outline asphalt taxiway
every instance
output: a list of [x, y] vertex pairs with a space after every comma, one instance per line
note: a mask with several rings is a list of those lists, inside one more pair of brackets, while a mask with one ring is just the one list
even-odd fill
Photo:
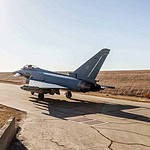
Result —
[[28, 92], [21, 90], [19, 86], [15, 85], [6, 84], [0, 83], [0, 103], [14, 108], [22, 110], [27, 112], [27, 116], [25, 120], [21, 124], [22, 129], [19, 137], [27, 148], [29, 150], [130, 150], [150, 150], [150, 103], [133, 102], [129, 101], [112, 99], [86, 95], [82, 95], [79, 93], [73, 93], [73, 99], [71, 100], [66, 99], [63, 95], [59, 96], [46, 96], [45, 101], [38, 101], [36, 97], [37, 96], [33, 96]]

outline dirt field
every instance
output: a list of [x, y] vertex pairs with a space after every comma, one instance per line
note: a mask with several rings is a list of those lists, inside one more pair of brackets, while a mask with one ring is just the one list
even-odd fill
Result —
[[[103, 71], [98, 75], [97, 80], [99, 80], [98, 84], [105, 85], [115, 86], [115, 89], [106, 89], [103, 91], [98, 92], [94, 93], [89, 93], [87, 94], [99, 96], [104, 96], [115, 97], [119, 95], [123, 97], [121, 98], [125, 98], [122, 96], [128, 96], [129, 99], [135, 99], [132, 97], [146, 98], [150, 98], [150, 70], [142, 70], [138, 71]], [[3, 73], [0, 73], [0, 82], [4, 83], [8, 83], [17, 84], [19, 85], [24, 83], [24, 78], [20, 77], [14, 77], [11, 72], [7, 72]]]
[[14, 75], [10, 72], [0, 72], [0, 83], [8, 83], [15, 84], [19, 85], [24, 84], [24, 78], [22, 77], [14, 77]]
[[19, 122], [25, 114], [25, 112], [20, 111], [9, 107], [3, 106], [5, 105], [0, 105], [0, 129], [2, 127], [9, 118], [13, 116], [14, 117], [16, 117], [16, 121]]
[[100, 80], [99, 83], [99, 84], [106, 85], [110, 85], [115, 86], [115, 89], [111, 90], [109, 89], [99, 92], [101, 93], [105, 93], [115, 95], [132, 96], [148, 98], [150, 98], [150, 70], [145, 70], [141, 71], [108, 71], [102, 72], [98, 75], [97, 79]]

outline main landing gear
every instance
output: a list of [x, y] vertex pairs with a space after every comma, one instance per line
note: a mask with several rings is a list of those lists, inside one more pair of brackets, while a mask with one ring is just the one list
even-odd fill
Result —
[[71, 99], [72, 95], [71, 91], [67, 91], [65, 94], [66, 97], [70, 99]]
[[[69, 99], [73, 98], [72, 97], [72, 95], [71, 91], [67, 91], [65, 94], [65, 96]], [[39, 100], [43, 100], [44, 98], [44, 93], [38, 93], [38, 98]], [[32, 94], [34, 94], [33, 92]]]
[[44, 94], [43, 93], [39, 93], [38, 95], [38, 99], [43, 100], [44, 98]]
[[34, 92], [31, 92], [32, 95], [34, 95]]

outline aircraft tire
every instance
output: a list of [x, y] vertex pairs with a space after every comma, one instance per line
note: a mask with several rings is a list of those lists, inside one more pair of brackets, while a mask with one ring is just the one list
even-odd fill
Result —
[[31, 92], [32, 95], [34, 95], [34, 92]]
[[39, 93], [38, 96], [38, 97], [40, 100], [44, 99], [44, 94], [43, 93]]
[[65, 95], [66, 95], [67, 98], [71, 99], [72, 95], [71, 91], [67, 91]]

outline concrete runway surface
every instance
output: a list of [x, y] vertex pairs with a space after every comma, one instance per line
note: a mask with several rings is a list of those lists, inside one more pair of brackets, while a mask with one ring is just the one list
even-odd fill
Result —
[[103, 98], [94, 96], [82, 95], [78, 93], [73, 93], [73, 99], [71, 100], [66, 99], [63, 95], [59, 96], [46, 96], [45, 101], [37, 101], [37, 96], [33, 96], [28, 92], [21, 90], [18, 85], [14, 85], [4, 84], [0, 83], [0, 103], [8, 106], [22, 110], [27, 112], [27, 118], [23, 122], [21, 126], [22, 128], [19, 138], [21, 139], [28, 150], [150, 150], [150, 103], [143, 103], [112, 99], [108, 98]]

